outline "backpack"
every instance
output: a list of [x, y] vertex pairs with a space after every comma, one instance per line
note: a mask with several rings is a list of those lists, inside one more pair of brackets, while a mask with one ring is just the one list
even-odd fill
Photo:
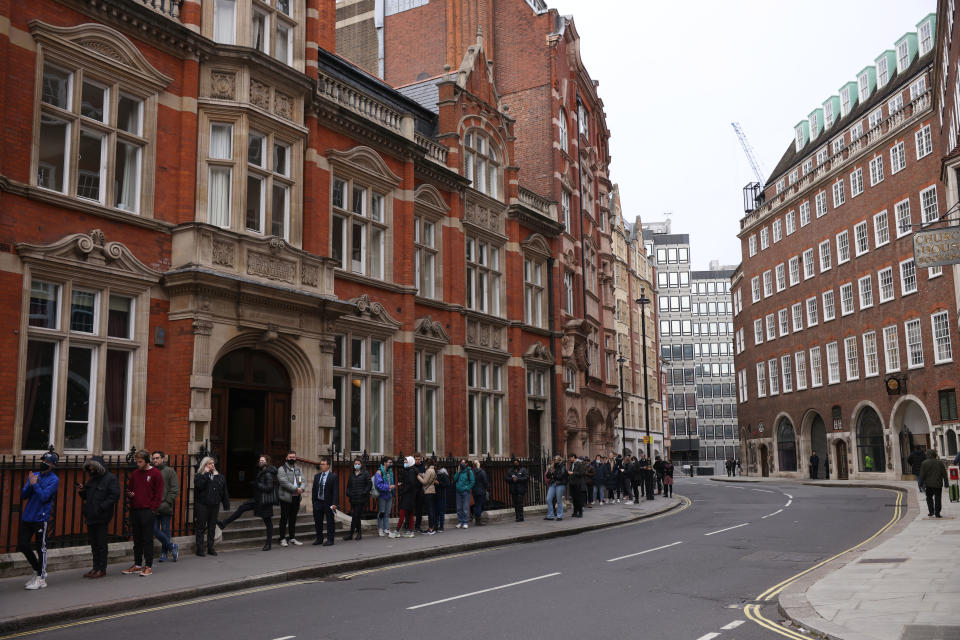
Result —
[[380, 493], [376, 485], [376, 476], [380, 476], [382, 478], [382, 474], [379, 469], [375, 474], [372, 483], [370, 492], [370, 496], [374, 498], [379, 498]]

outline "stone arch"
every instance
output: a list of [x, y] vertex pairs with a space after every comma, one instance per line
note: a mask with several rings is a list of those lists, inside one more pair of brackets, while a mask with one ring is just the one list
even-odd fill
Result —
[[913, 447], [920, 446], [925, 450], [934, 446], [933, 433], [933, 422], [924, 402], [914, 394], [906, 394], [898, 399], [891, 410], [889, 424], [890, 435], [897, 441], [892, 454], [894, 468], [898, 474], [906, 473], [909, 466], [906, 461]]
[[424, 206], [438, 213], [445, 215], [450, 209], [439, 190], [435, 186], [425, 183], [417, 187], [414, 193], [414, 200], [416, 205]]
[[326, 154], [330, 160], [349, 165], [366, 173], [371, 176], [394, 186], [398, 185], [402, 182], [402, 178], [394, 173], [380, 155], [371, 148], [363, 145], [359, 145], [344, 151], [333, 149], [327, 150]]
[[856, 450], [857, 471], [873, 473], [882, 472], [886, 469], [888, 462], [889, 435], [884, 428], [883, 419], [873, 402], [863, 401], [858, 404], [853, 425], [853, 434]]
[[777, 456], [777, 469], [781, 472], [796, 472], [798, 468], [797, 461], [797, 433], [792, 419], [786, 413], [782, 413], [776, 420], [773, 434]]
[[811, 408], [804, 412], [797, 435], [798, 471], [804, 467], [804, 461], [808, 461], [815, 451], [819, 460], [817, 470], [809, 469], [812, 474], [815, 470], [817, 478], [827, 478], [829, 473], [829, 462], [830, 454], [827, 433], [827, 422], [819, 410]]
[[586, 430], [589, 446], [589, 455], [592, 456], [608, 447], [606, 435], [606, 421], [601, 411], [598, 408], [594, 407], [587, 412], [585, 419]]

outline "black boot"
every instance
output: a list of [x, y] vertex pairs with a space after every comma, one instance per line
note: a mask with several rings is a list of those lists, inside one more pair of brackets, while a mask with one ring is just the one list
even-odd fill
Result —
[[209, 546], [207, 550], [207, 554], [211, 556], [216, 556], [218, 555], [213, 546]]
[[356, 535], [355, 539], [358, 541], [361, 540], [362, 536], [362, 530], [358, 527], [356, 531]]
[[263, 551], [267, 551], [271, 550], [272, 546], [270, 538], [267, 538], [266, 542], [262, 549]]

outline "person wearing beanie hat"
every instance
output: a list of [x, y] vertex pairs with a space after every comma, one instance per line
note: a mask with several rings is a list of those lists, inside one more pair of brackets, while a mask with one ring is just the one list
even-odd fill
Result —
[[[28, 479], [21, 491], [21, 509], [17, 548], [26, 558], [36, 573], [25, 586], [29, 591], [46, 588], [46, 568], [47, 562], [46, 543], [48, 524], [53, 512], [53, 505], [58, 489], [59, 479], [54, 471], [59, 459], [57, 454], [51, 450], [43, 454], [40, 459], [41, 470], [28, 473]], [[36, 536], [36, 551], [30, 544]]]
[[415, 522], [416, 497], [420, 486], [414, 456], [405, 456], [404, 461], [404, 470], [398, 474], [399, 514], [397, 530], [393, 537], [414, 537], [413, 530]]

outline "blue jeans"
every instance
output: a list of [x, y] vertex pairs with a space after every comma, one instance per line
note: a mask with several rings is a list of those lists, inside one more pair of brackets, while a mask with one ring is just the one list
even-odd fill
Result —
[[[551, 484], [548, 489], [547, 494], [547, 518], [551, 519], [555, 518], [562, 518], [563, 512], [563, 500], [565, 489], [565, 485], [561, 485]], [[553, 499], [556, 499], [556, 511], [554, 511]]]
[[485, 494], [474, 494], [474, 517], [478, 520], [482, 517], [483, 505], [485, 497]]
[[158, 514], [154, 520], [154, 535], [161, 543], [162, 547], [161, 552], [166, 553], [172, 550], [173, 544], [170, 534], [171, 530], [172, 515], [162, 515]]
[[377, 517], [378, 529], [390, 530], [389, 522], [393, 499], [392, 493], [385, 497], [382, 493], [378, 499], [378, 515]]
[[471, 496], [470, 492], [456, 492], [456, 502], [457, 518], [458, 524], [469, 524], [469, 518], [470, 502]]
[[603, 500], [604, 494], [604, 486], [595, 484], [593, 488], [593, 500], [598, 502]]

